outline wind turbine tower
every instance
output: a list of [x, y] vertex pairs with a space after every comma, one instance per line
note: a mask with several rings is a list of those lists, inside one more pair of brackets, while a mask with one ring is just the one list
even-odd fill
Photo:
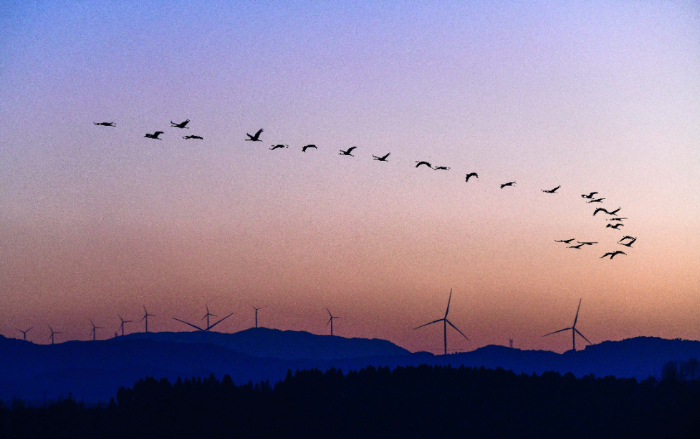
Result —
[[266, 307], [258, 307], [252, 306], [252, 307], [255, 311], [255, 328], [258, 328], [258, 312], [261, 308], [262, 309]]
[[121, 335], [124, 336], [125, 332], [125, 325], [126, 323], [130, 323], [132, 321], [126, 320], [125, 320], [119, 315], [118, 315], [121, 321], [120, 329], [121, 331]]
[[50, 338], [52, 346], [54, 343], [54, 336], [57, 334], [62, 334], [62, 332], [58, 332], [53, 330], [50, 326], [51, 325], [47, 325], [49, 328], [51, 332], [51, 335], [49, 336], [49, 340]]
[[29, 329], [25, 330], [16, 329], [20, 332], [23, 333], [23, 340], [26, 341], [26, 337], [27, 333], [34, 327], [30, 327]]
[[332, 337], [333, 335], [333, 321], [334, 319], [338, 319], [341, 317], [333, 316], [331, 313], [327, 307], [327, 309], [328, 313], [330, 317], [328, 322], [327, 323], [327, 327], [329, 323], [330, 324], [331, 334]]
[[141, 321], [144, 321], [145, 319], [145, 332], [148, 333], [148, 317], [155, 317], [155, 315], [149, 314], [146, 309], [144, 304], [143, 308], [144, 310], [144, 316]]
[[448, 300], [447, 309], [444, 317], [425, 324], [418, 327], [414, 328], [414, 330], [430, 325], [434, 323], [443, 322], [444, 330], [444, 352], [447, 356], [447, 326], [448, 324], [454, 328], [458, 332], [466, 339], [470, 341], [460, 330], [447, 319], [447, 316], [449, 312], [449, 308], [451, 299], [452, 289], [450, 291], [450, 295]]
[[207, 320], [207, 328], [211, 327], [210, 326], [210, 322], [209, 317], [212, 316], [216, 317], [217, 316], [209, 312], [208, 305], [205, 305], [207, 311], [205, 315], [202, 319], [202, 321], [205, 317]]
[[580, 299], [575, 318], [574, 322], [572, 327], [562, 329], [544, 335], [541, 337], [545, 337], [557, 333], [564, 331], [571, 330], [572, 332], [572, 350], [576, 351], [575, 344], [575, 338], [576, 334], [580, 335], [582, 338], [590, 344], [592, 344], [581, 332], [576, 329], [576, 325], [579, 313], [582, 298]]
[[92, 326], [93, 327], [91, 332], [93, 337], [93, 341], [96, 341], [96, 329], [102, 329], [102, 327], [97, 327], [91, 319], [90, 318], [90, 322]]

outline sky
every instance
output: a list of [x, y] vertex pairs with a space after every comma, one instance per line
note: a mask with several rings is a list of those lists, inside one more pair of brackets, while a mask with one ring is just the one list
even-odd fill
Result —
[[[215, 330], [232, 333], [254, 326], [254, 306], [258, 306], [261, 327], [329, 334], [327, 307], [335, 315], [334, 334], [346, 337], [384, 338], [412, 351], [442, 352], [442, 324], [412, 329], [443, 316], [452, 289], [449, 318], [470, 340], [448, 330], [448, 351], [468, 351], [491, 344], [564, 352], [572, 347], [569, 334], [542, 335], [571, 325], [581, 299], [577, 328], [593, 343], [642, 336], [700, 340], [700, 3], [691, 1], [373, 2], [369, 1], [21, 2], [0, 5], [0, 335], [17, 338], [29, 326], [28, 340], [48, 344], [49, 325], [59, 332], [56, 342], [90, 339], [93, 320], [100, 340], [115, 336], [122, 315], [128, 332], [143, 331], [143, 305], [151, 312], [150, 331], [184, 331], [192, 329], [172, 318], [201, 323], [207, 307], [220, 317], [234, 313]], [[604, 212], [593, 217], [594, 207], [621, 208], [622, 229], [612, 230]], [[554, 241], [572, 238], [598, 243], [575, 250]], [[580, 195], [596, 190], [604, 201], [590, 205]], [[630, 249], [617, 243], [625, 234], [638, 238]], [[450, 170], [414, 168], [421, 159]], [[600, 256], [618, 249], [626, 253], [611, 260]], [[169, 123], [187, 120], [189, 129], [172, 128]], [[262, 127], [261, 142], [245, 141]], [[143, 135], [163, 130], [160, 141]], [[184, 140], [183, 135], [200, 135], [204, 140]], [[354, 145], [353, 157], [338, 155]], [[390, 153], [387, 163], [371, 159]], [[115, 122], [113, 129], [93, 123]], [[541, 191], [561, 185], [553, 195]], [[303, 144], [319, 146], [302, 153]]]

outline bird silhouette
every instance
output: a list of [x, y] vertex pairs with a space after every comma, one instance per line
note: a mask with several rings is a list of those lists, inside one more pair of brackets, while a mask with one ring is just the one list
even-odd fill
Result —
[[417, 163], [415, 167], [417, 168], [422, 165], [425, 165], [432, 169], [432, 165], [429, 162], [425, 161], [419, 161], [415, 162]]
[[115, 127], [115, 122], [99, 122], [101, 123], [94, 122], [94, 125], [102, 126]]
[[594, 217], [598, 212], [603, 212], [610, 215], [616, 215], [620, 208], [617, 209], [613, 211], [608, 211], [607, 209], [603, 208], [596, 208], [593, 214]]
[[542, 192], [547, 193], [554, 193], [561, 187], [560, 185], [550, 190], [542, 190]]
[[379, 161], [387, 162], [388, 161], [387, 159], [390, 154], [391, 153], [387, 153], [387, 154], [381, 157], [380, 157], [373, 155], [373, 159]]
[[612, 228], [618, 230], [620, 226], [621, 227], [625, 226], [624, 225], [623, 223], [616, 223], [614, 224], [608, 224], [607, 223], [606, 228]]
[[582, 243], [577, 244], [579, 245], [569, 246], [567, 248], [581, 249], [584, 244]]
[[181, 137], [184, 139], [198, 139], [203, 140], [203, 137], [195, 135], [189, 135]]
[[317, 146], [313, 144], [310, 144], [302, 147], [302, 152], [306, 152], [306, 150], [310, 148], [317, 149], [318, 149]]
[[451, 167], [442, 166], [438, 166], [433, 168], [435, 170], [449, 170], [450, 168]]
[[617, 218], [611, 218], [607, 220], [609, 221], [622, 221], [629, 218], [625, 217], [619, 217]]
[[500, 187], [502, 190], [505, 187], [510, 187], [516, 184], [516, 182], [514, 181], [510, 182], [504, 184], [501, 184]]
[[244, 140], [249, 141], [261, 141], [263, 140], [259, 139], [260, 134], [263, 132], [263, 129], [261, 129], [257, 131], [255, 135], [252, 135], [248, 133], [246, 133], [249, 138]]
[[468, 182], [471, 177], [479, 178], [477, 173], [473, 172], [472, 173], [466, 174], [466, 178], [465, 182]]
[[616, 251], [614, 252], [609, 252], [603, 255], [601, 258], [606, 258], [604, 257], [610, 256], [611, 261], [614, 257], [615, 256], [619, 254], [625, 255], [627, 254], [621, 251]]
[[590, 204], [591, 203], [602, 203], [602, 201], [606, 198], [597, 198], [599, 199], [594, 199], [590, 201], [586, 202]]
[[562, 240], [555, 240], [555, 242], [557, 242], [569, 244], [576, 239], [574, 238], [570, 238], [572, 239]]
[[161, 131], [157, 131], [152, 134], [146, 133], [144, 137], [159, 140], [163, 140], [158, 137], [158, 136], [164, 133]]
[[355, 146], [353, 146], [346, 150], [342, 150], [341, 148], [339, 155], [343, 155], [355, 157], [351, 154], [351, 152], [358, 147]]
[[593, 245], [599, 243], [597, 242], [588, 242], [576, 241], [581, 245]]
[[185, 126], [191, 121], [188, 119], [183, 122], [179, 123], [175, 123], [171, 121], [171, 127], [174, 127], [184, 129], [184, 128], [189, 129], [189, 127]]
[[268, 149], [273, 150], [283, 148], [288, 148], [288, 145], [282, 144], [279, 144], [275, 145], [271, 145], [271, 148]]
[[587, 194], [582, 194], [581, 197], [589, 199], [592, 199], [594, 195], [598, 194], [598, 192], [591, 192], [590, 194], [586, 195]]
[[630, 238], [632, 237], [626, 237], [619, 241], [618, 242], [619, 244], [631, 248], [635, 241], [636, 243], [636, 238], [633, 238], [628, 242], [621, 242], [626, 238]]
[[632, 237], [632, 236], [627, 235], [625, 236], [618, 241], [619, 242], [623, 241], [628, 239], [631, 240], [635, 241], [637, 239], [636, 237]]

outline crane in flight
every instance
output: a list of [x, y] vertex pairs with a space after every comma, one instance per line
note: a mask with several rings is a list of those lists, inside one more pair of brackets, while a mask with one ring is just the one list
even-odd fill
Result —
[[318, 149], [316, 145], [314, 144], [310, 144], [302, 147], [302, 152], [306, 152], [306, 150], [310, 148], [317, 149]]
[[160, 133], [161, 134], [163, 134], [163, 131], [157, 131], [152, 134], [146, 133], [144, 137], [159, 140], [163, 140], [159, 138]]
[[113, 127], [117, 126], [115, 124], [115, 122], [104, 122], [96, 123], [98, 122], [94, 122], [93, 121], [94, 125], [102, 126]]
[[263, 129], [260, 129], [253, 135], [246, 133], [249, 138], [244, 140], [248, 141], [261, 141], [263, 140], [259, 139], [260, 134], [263, 132]]
[[611, 228], [617, 230], [621, 227], [625, 226], [624, 225], [623, 223], [617, 223], [613, 224], [608, 224], [607, 223], [606, 228]]
[[437, 166], [432, 169], [437, 170], [449, 170], [450, 168], [451, 167], [443, 166]]
[[571, 242], [575, 240], [575, 238], [570, 238], [572, 239], [562, 240], [555, 240], [555, 242], [570, 244]]
[[425, 161], [418, 161], [415, 163], [417, 163], [415, 167], [417, 168], [422, 165], [426, 165], [428, 167], [432, 169], [432, 166], [429, 162]]
[[465, 182], [468, 182], [471, 177], [479, 178], [478, 174], [475, 172], [471, 172], [473, 173], [466, 174], [466, 178]]
[[515, 181], [511, 181], [500, 185], [501, 190], [502, 189], [506, 187], [511, 187], [517, 183]]
[[552, 194], [556, 192], [561, 186], [561, 185], [558, 186], [550, 190], [542, 190], [542, 192], [547, 193], [552, 193]]
[[171, 122], [171, 127], [174, 127], [182, 129], [189, 129], [189, 127], [185, 126], [191, 121], [188, 119], [180, 123], [176, 123], [172, 121]]
[[373, 160], [382, 161], [382, 162], [386, 162], [388, 161], [387, 159], [390, 154], [391, 153], [387, 153], [387, 154], [381, 157], [373, 155]]
[[603, 212], [610, 215], [617, 215], [617, 212], [622, 208], [619, 208], [613, 211], [609, 211], [604, 208], [596, 208], [593, 214], [594, 217], [598, 212]]
[[352, 155], [352, 151], [357, 148], [356, 146], [352, 146], [346, 150], [342, 150], [341, 148], [339, 155], [342, 155], [354, 157], [354, 155]]
[[593, 199], [587, 202], [588, 204], [593, 203], [602, 203], [602, 201], [606, 198], [596, 198], [598, 199]]
[[288, 145], [282, 144], [279, 144], [275, 145], [271, 145], [271, 148], [268, 149], [273, 150], [283, 148], [288, 148]]
[[187, 140], [188, 139], [196, 139], [203, 140], [203, 137], [195, 135], [185, 135], [187, 136], [183, 136], [182, 138]]
[[605, 253], [601, 258], [606, 258], [604, 257], [610, 256], [611, 261], [615, 256], [619, 254], [625, 255], [627, 254], [623, 252], [618, 250], [619, 251]]
[[592, 199], [594, 195], [598, 194], [598, 192], [592, 192], [588, 194], [582, 194], [581, 197], [583, 198]]

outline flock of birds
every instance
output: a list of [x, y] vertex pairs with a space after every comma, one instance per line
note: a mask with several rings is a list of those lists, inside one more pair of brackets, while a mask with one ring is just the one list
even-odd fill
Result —
[[[593, 213], [593, 217], [601, 212], [610, 216], [606, 228], [617, 230], [624, 226], [623, 220], [628, 218], [618, 216], [619, 208], [611, 211], [598, 206]], [[416, 161], [415, 168], [426, 167], [433, 170], [450, 171], [450, 166], [433, 166], [429, 161]], [[597, 197], [598, 192], [591, 192], [587, 194], [582, 194], [581, 197], [588, 200], [587, 204], [602, 203], [605, 198]], [[631, 248], [637, 238], [626, 235], [616, 242], [626, 247]], [[260, 129], [254, 134], [246, 133], [247, 137], [244, 141], [263, 142], [260, 137], [264, 130]], [[599, 242], [587, 241], [576, 241], [577, 245], [570, 245], [566, 247], [579, 250], [583, 247], [597, 244]], [[190, 118], [178, 123], [170, 121], [171, 128], [188, 129]], [[354, 157], [353, 153], [358, 147], [353, 146], [345, 150], [341, 148], [338, 155]], [[628, 255], [623, 251], [617, 250], [605, 253], [600, 259], [608, 257], [612, 260], [616, 255]], [[147, 133], [143, 136], [150, 139], [161, 140], [160, 135], [164, 134], [164, 131], [156, 131], [152, 133]], [[382, 156], [372, 155], [374, 161], [387, 162], [391, 152]], [[93, 122], [97, 126], [116, 127], [116, 122]], [[286, 144], [272, 144], [269, 150], [285, 149], [290, 147]], [[476, 172], [466, 173], [465, 182], [469, 183], [470, 178], [480, 178]], [[501, 189], [516, 186], [516, 181], [510, 181], [499, 185]], [[542, 193], [554, 194], [562, 187], [560, 185], [552, 189], [543, 189]], [[303, 153], [310, 149], [318, 149], [316, 144], [308, 144], [301, 147]], [[194, 139], [203, 140], [203, 137], [196, 135], [181, 136], [184, 140]], [[576, 238], [554, 241], [560, 243], [571, 244]]]

